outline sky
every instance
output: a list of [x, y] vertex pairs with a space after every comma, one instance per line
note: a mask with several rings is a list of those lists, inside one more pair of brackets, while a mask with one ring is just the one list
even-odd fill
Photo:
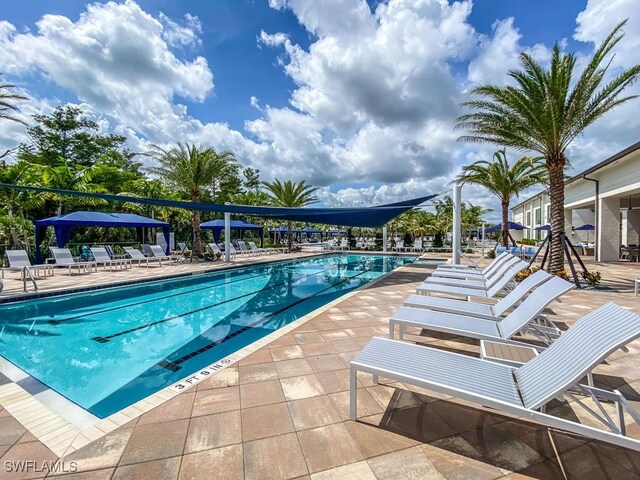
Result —
[[[49, 113], [58, 105], [76, 104], [99, 123], [101, 131], [125, 135], [133, 152], [144, 152], [151, 143], [167, 146], [179, 141], [231, 151], [242, 165], [260, 169], [262, 179], [305, 180], [318, 187], [322, 203], [327, 206], [366, 206], [448, 191], [463, 164], [490, 158], [498, 146], [461, 143], [454, 126], [471, 89], [482, 83], [507, 84], [507, 70], [518, 67], [518, 53], [525, 51], [547, 64], [554, 42], [577, 55], [579, 70], [597, 45], [620, 20], [629, 18], [624, 37], [611, 60], [611, 75], [640, 61], [640, 0], [538, 1], [488, 0], [448, 2], [444, 0], [147, 0], [87, 3], [78, 1], [4, 0], [0, 22], [0, 69], [2, 80], [13, 83], [29, 100], [20, 104], [22, 118], [29, 122], [35, 113]], [[640, 98], [606, 115], [569, 146], [568, 154], [573, 175], [640, 140]], [[24, 127], [4, 121], [0, 125], [0, 147], [11, 148], [27, 140]], [[480, 187], [464, 186], [463, 199], [496, 210], [489, 217], [497, 219], [499, 204]], [[527, 153], [510, 151], [507, 156], [514, 160]], [[637, 83], [628, 93], [640, 94]]]

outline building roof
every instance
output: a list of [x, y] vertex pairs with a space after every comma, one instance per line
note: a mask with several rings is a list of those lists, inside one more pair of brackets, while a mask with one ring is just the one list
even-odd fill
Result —
[[[640, 149], [640, 141], [620, 151], [604, 160], [574, 176], [565, 181], [565, 186], [583, 178], [585, 176], [595, 172]], [[526, 203], [542, 194], [547, 193], [549, 189], [546, 189], [533, 195], [515, 205], [509, 208], [512, 210]]]

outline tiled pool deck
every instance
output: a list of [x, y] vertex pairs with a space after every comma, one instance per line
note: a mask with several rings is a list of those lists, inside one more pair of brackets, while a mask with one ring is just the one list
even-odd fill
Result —
[[[78, 469], [64, 478], [127, 479], [309, 478], [316, 479], [360, 478], [364, 479], [411, 478], [429, 479], [560, 478], [640, 478], [640, 453], [560, 433], [459, 401], [383, 380], [381, 385], [373, 385], [369, 375], [359, 376], [359, 422], [348, 421], [348, 362], [373, 335], [386, 336], [389, 316], [431, 271], [425, 266], [409, 266], [341, 299], [308, 320], [297, 322], [290, 331], [216, 374], [61, 459], [59, 468]], [[611, 300], [640, 313], [640, 297], [634, 297], [632, 280], [640, 275], [640, 264], [612, 264], [593, 267], [602, 272], [606, 289], [571, 292], [549, 309], [550, 317], [568, 325], [593, 308]], [[30, 433], [6, 410], [0, 410], [0, 479], [44, 478], [43, 466], [59, 457]], [[596, 370], [595, 381], [619, 389], [638, 406], [640, 402], [640, 342], [634, 342], [626, 352], [617, 352]], [[477, 343], [442, 336], [421, 339], [431, 345], [477, 354]], [[19, 461], [35, 462], [28, 472], [8, 472]], [[575, 413], [558, 403], [555, 408], [568, 414]], [[640, 432], [632, 426], [634, 436]]]

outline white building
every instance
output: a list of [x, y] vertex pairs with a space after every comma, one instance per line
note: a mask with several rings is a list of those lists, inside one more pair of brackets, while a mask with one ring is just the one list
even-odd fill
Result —
[[[640, 141], [566, 181], [565, 194], [565, 231], [573, 242], [595, 242], [595, 261], [617, 261], [620, 257], [620, 246], [640, 246]], [[511, 208], [511, 220], [527, 227], [522, 233], [522, 238], [544, 239], [547, 232], [534, 230], [537, 227], [549, 224], [551, 216], [548, 192], [544, 191], [519, 203]], [[574, 231], [574, 229], [586, 224], [595, 225], [595, 231]]]

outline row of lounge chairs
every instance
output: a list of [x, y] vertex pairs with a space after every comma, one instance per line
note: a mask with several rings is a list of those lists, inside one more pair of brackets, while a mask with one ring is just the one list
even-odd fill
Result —
[[[237, 250], [231, 242], [230, 245], [230, 257], [245, 256], [255, 256], [269, 254], [282, 253], [286, 252], [286, 248], [279, 248], [275, 247], [265, 248], [260, 248], [252, 241], [248, 241], [249, 247], [247, 247], [246, 243], [240, 239], [236, 241], [238, 248]], [[207, 249], [209, 253], [215, 257], [221, 257], [224, 253], [216, 243], [207, 243]]]
[[[613, 352], [640, 337], [640, 316], [613, 303], [609, 303], [586, 315], [563, 333], [540, 313], [552, 302], [572, 289], [573, 285], [558, 277], [539, 271], [531, 275], [507, 292], [506, 286], [524, 266], [507, 251], [482, 270], [451, 265], [441, 266], [418, 289], [418, 294], [409, 296], [391, 318], [389, 324], [389, 338], [374, 337], [350, 363], [350, 418], [357, 419], [357, 372], [371, 373], [376, 384], [381, 377], [454, 397], [553, 428], [639, 450], [640, 441], [626, 435], [625, 413], [640, 424], [640, 415], [618, 390], [609, 391], [594, 387], [591, 371]], [[535, 354], [527, 361], [499, 361], [495, 359], [479, 358], [403, 341], [407, 327], [419, 327], [424, 331], [443, 332], [463, 337], [481, 340], [481, 358], [485, 351], [483, 342], [496, 342], [502, 346], [533, 348]], [[584, 408], [604, 429], [548, 414], [545, 409], [549, 402], [564, 397], [574, 401], [573, 405]], [[501, 290], [505, 294], [495, 305], [471, 301], [475, 297], [492, 297]], [[537, 345], [514, 339], [515, 334], [532, 332], [539, 341]], [[616, 415], [610, 415], [606, 404], [616, 404]], [[589, 407], [584, 398], [589, 398], [595, 405]], [[399, 330], [399, 339], [394, 339], [396, 326]], [[443, 293], [455, 299], [432, 295]]]
[[150, 249], [147, 257], [137, 249], [130, 247], [124, 247], [127, 256], [116, 256], [105, 247], [90, 247], [94, 260], [76, 260], [68, 248], [62, 248], [50, 247], [50, 251], [55, 263], [49, 263], [33, 265], [30, 260], [26, 251], [22, 250], [7, 250], [6, 255], [9, 266], [2, 268], [2, 277], [5, 271], [20, 271], [24, 276], [24, 269], [28, 268], [37, 276], [53, 276], [56, 268], [65, 268], [70, 276], [73, 272], [82, 273], [96, 272], [99, 265], [106, 269], [108, 267], [110, 271], [114, 269], [128, 269], [135, 263], [148, 266], [155, 263], [161, 266], [162, 262], [176, 260], [176, 256], [167, 256], [159, 245], [146, 245]]

